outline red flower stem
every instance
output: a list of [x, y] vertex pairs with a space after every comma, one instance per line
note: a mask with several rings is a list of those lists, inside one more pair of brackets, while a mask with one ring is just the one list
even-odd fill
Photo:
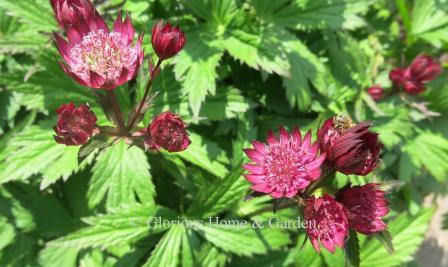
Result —
[[[130, 121], [128, 125], [128, 130], [130, 130], [134, 127], [134, 123], [135, 123], [137, 118], [140, 113], [143, 106], [148, 96], [150, 91], [151, 91], [153, 78], [151, 76], [145, 88], [145, 92], [141, 101], [134, 115]], [[162, 60], [159, 58], [157, 63], [153, 71], [153, 73], [157, 73], [160, 67]]]
[[126, 136], [127, 134], [127, 129], [125, 126], [124, 120], [123, 118], [123, 114], [121, 110], [115, 94], [114, 91], [115, 90], [106, 90], [109, 101], [113, 109], [118, 126], [119, 131], [122, 136]]

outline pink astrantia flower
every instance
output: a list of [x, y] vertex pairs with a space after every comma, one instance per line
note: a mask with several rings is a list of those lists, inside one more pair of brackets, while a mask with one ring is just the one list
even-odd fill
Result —
[[56, 142], [70, 146], [75, 146], [85, 144], [89, 139], [97, 130], [96, 126], [96, 122], [97, 118], [90, 110], [89, 105], [80, 105], [79, 107], [75, 107], [73, 103], [67, 104], [62, 104], [56, 111], [58, 115], [58, 119], [57, 124], [54, 128], [56, 134], [54, 137]]
[[145, 141], [145, 144], [147, 148], [155, 150], [162, 148], [170, 152], [179, 152], [187, 149], [191, 142], [188, 135], [184, 121], [177, 115], [170, 112], [166, 112], [156, 116], [146, 130], [147, 134]]
[[384, 89], [379, 85], [374, 85], [370, 87], [369, 87], [367, 91], [370, 96], [375, 100], [379, 100], [383, 98], [384, 94]]
[[151, 39], [153, 48], [160, 60], [164, 60], [169, 58], [177, 54], [185, 46], [186, 40], [184, 33], [177, 27], [172, 27], [171, 23], [166, 23], [165, 26], [161, 20], [160, 22], [153, 26]]
[[99, 16], [90, 0], [50, 0], [56, 19], [59, 24], [61, 28], [65, 29], [71, 25], [75, 24], [80, 18], [90, 18], [95, 15]]
[[[59, 51], [65, 62], [60, 64], [64, 71], [71, 77], [81, 85], [99, 89], [113, 89], [121, 85], [134, 78], [143, 60], [142, 39], [142, 34], [138, 39], [135, 46], [132, 47], [135, 32], [129, 15], [128, 14], [123, 22], [120, 12], [114, 25], [113, 31], [109, 31], [109, 29], [102, 17], [95, 11], [90, 17], [76, 16], [76, 20], [66, 27], [68, 41], [64, 40], [61, 36], [55, 33], [55, 40]], [[92, 5], [87, 1], [70, 1], [65, 3], [68, 7], [76, 10], [78, 2], [85, 5]]]
[[329, 118], [318, 131], [318, 139], [322, 150], [326, 152], [327, 162], [339, 172], [346, 174], [366, 175], [374, 170], [378, 164], [382, 145], [379, 141], [378, 134], [369, 131], [370, 123], [361, 123], [357, 125], [345, 128], [334, 123], [334, 118]]
[[331, 196], [325, 193], [324, 196], [320, 198], [311, 198], [306, 200], [306, 206], [304, 210], [304, 218], [308, 225], [306, 231], [314, 248], [318, 252], [320, 252], [320, 243], [325, 248], [332, 253], [334, 253], [336, 247], [344, 248], [345, 241], [348, 235], [348, 230], [349, 226], [348, 223], [347, 212], [343, 205], [339, 203]]
[[254, 148], [243, 150], [254, 163], [252, 164], [245, 164], [243, 167], [251, 173], [245, 175], [246, 179], [253, 184], [251, 189], [255, 191], [270, 194], [273, 198], [292, 197], [304, 189], [313, 181], [318, 179], [321, 174], [321, 167], [326, 155], [319, 155], [319, 146], [317, 143], [311, 144], [311, 132], [307, 133], [303, 140], [299, 129], [295, 128], [290, 135], [283, 127], [281, 127], [279, 141], [270, 130], [268, 133], [267, 145], [257, 141], [251, 142]]
[[367, 235], [386, 230], [386, 225], [382, 219], [385, 216], [389, 213], [388, 202], [385, 198], [385, 192], [380, 189], [379, 190], [380, 184], [370, 183], [362, 186], [357, 186], [344, 190], [340, 195], [340, 201], [348, 211], [348, 215], [350, 226], [356, 231]]
[[389, 77], [394, 84], [403, 89], [406, 93], [411, 94], [417, 94], [422, 93], [425, 89], [425, 83], [434, 79], [443, 71], [439, 63], [435, 62], [431, 57], [424, 55], [418, 55], [413, 61], [409, 67], [405, 68], [395, 68], [390, 72]]

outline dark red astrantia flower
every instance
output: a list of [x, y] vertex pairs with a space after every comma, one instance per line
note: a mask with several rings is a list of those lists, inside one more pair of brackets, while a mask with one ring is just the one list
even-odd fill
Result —
[[367, 89], [368, 94], [375, 100], [379, 100], [383, 98], [384, 93], [384, 89], [379, 85], [374, 85]]
[[85, 18], [89, 19], [96, 15], [96, 11], [91, 1], [89, 0], [50, 0], [56, 19], [59, 24], [61, 28], [65, 29], [71, 25], [75, 24], [81, 18]]
[[317, 143], [311, 144], [311, 132], [308, 132], [303, 139], [299, 129], [295, 128], [290, 135], [282, 126], [280, 129], [280, 137], [278, 140], [270, 130], [268, 133], [267, 140], [267, 144], [256, 141], [252, 142], [254, 149], [245, 149], [244, 151], [249, 158], [253, 161], [253, 164], [245, 164], [243, 167], [251, 173], [244, 175], [247, 180], [253, 184], [251, 188], [253, 191], [269, 194], [274, 198], [291, 197], [302, 191], [312, 182], [320, 178], [321, 172], [321, 167], [326, 155], [319, 155], [319, 146]]
[[170, 112], [165, 112], [155, 117], [147, 129], [147, 136], [145, 142], [146, 146], [150, 148], [156, 150], [162, 148], [170, 152], [179, 152], [187, 149], [191, 142], [188, 135], [184, 121], [177, 115]]
[[390, 72], [389, 77], [394, 84], [399, 87], [403, 89], [406, 93], [411, 94], [419, 94], [425, 90], [425, 83], [434, 79], [440, 74], [442, 70], [441, 66], [430, 57], [425, 55], [418, 55], [413, 61], [409, 67], [405, 68], [395, 68]]
[[369, 131], [370, 123], [361, 123], [357, 125], [345, 127], [334, 123], [334, 118], [329, 118], [318, 131], [318, 139], [322, 150], [326, 152], [327, 162], [338, 171], [345, 174], [367, 175], [369, 173], [374, 170], [378, 163], [382, 146], [379, 141], [378, 134]]
[[165, 26], [161, 20], [160, 22], [153, 26], [151, 39], [153, 48], [160, 60], [164, 60], [169, 58], [177, 54], [185, 46], [186, 40], [184, 33], [180, 30], [178, 26], [173, 28], [170, 23], [166, 23]]
[[[64, 71], [77, 82], [82, 85], [98, 89], [113, 89], [121, 85], [134, 78], [143, 60], [142, 40], [143, 36], [140, 36], [134, 47], [132, 47], [135, 32], [130, 18], [128, 14], [123, 22], [120, 12], [114, 25], [113, 31], [109, 31], [109, 27], [95, 9], [90, 16], [82, 16], [82, 14], [77, 14], [74, 19], [70, 24], [65, 26], [68, 42], [59, 35], [55, 33], [55, 40], [59, 51], [65, 62], [60, 64]], [[70, 1], [66, 0], [63, 4], [62, 10], [88, 10], [92, 4], [88, 1]], [[82, 8], [77, 6], [81, 4], [86, 5]], [[60, 15], [56, 9], [56, 16]]]
[[324, 196], [320, 198], [311, 198], [306, 200], [306, 206], [304, 210], [304, 219], [307, 223], [307, 227], [306, 231], [314, 248], [318, 253], [320, 250], [320, 243], [325, 248], [332, 253], [334, 253], [336, 247], [344, 248], [345, 241], [348, 235], [348, 231], [349, 227], [348, 223], [347, 212], [343, 205], [339, 203], [331, 196], [325, 193]]
[[86, 143], [93, 134], [97, 131], [96, 124], [97, 117], [90, 110], [89, 105], [81, 105], [76, 108], [74, 104], [70, 103], [71, 104], [62, 104], [56, 111], [58, 115], [58, 119], [57, 124], [54, 128], [56, 134], [54, 137], [56, 142], [69, 146], [73, 146], [82, 145]]
[[385, 198], [386, 193], [379, 188], [380, 184], [370, 183], [362, 186], [357, 186], [344, 190], [340, 195], [340, 201], [348, 211], [348, 215], [350, 226], [356, 231], [367, 235], [386, 230], [386, 225], [382, 219], [385, 216], [389, 213], [388, 202]]

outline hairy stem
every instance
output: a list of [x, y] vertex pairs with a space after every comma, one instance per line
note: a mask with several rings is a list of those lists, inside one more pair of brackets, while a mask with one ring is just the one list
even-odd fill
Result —
[[[144, 94], [142, 99], [137, 109], [132, 118], [128, 124], [128, 130], [130, 130], [133, 128], [137, 118], [139, 115], [148, 96], [150, 92], [151, 91], [153, 78], [151, 76], [146, 85]], [[153, 73], [157, 73], [159, 68], [162, 61], [162, 60], [159, 59], [153, 71], [155, 72]]]

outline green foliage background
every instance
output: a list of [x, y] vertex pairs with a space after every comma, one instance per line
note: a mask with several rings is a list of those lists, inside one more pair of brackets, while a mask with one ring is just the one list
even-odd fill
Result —
[[[241, 163], [245, 160], [241, 148], [248, 147], [251, 140], [264, 138], [268, 128], [300, 126], [302, 130], [315, 129], [326, 118], [339, 113], [349, 114], [355, 121], [371, 120], [385, 147], [380, 168], [368, 177], [337, 175], [334, 184], [340, 187], [348, 183], [361, 184], [371, 181], [382, 182], [388, 191], [393, 210], [388, 219], [395, 251], [391, 254], [375, 239], [359, 236], [361, 266], [398, 266], [409, 263], [422, 240], [433, 210], [421, 207], [424, 196], [446, 194], [448, 178], [448, 80], [447, 71], [429, 85], [427, 92], [411, 100], [395, 95], [377, 103], [366, 94], [366, 88], [376, 83], [389, 88], [388, 72], [394, 67], [409, 63], [419, 52], [438, 57], [448, 48], [448, 1], [444, 0], [276, 0], [121, 0], [95, 1], [98, 8], [111, 24], [120, 9], [129, 11], [138, 32], [145, 32], [144, 47], [147, 55], [153, 55], [150, 39], [150, 30], [154, 22], [162, 18], [180, 25], [187, 32], [187, 45], [180, 54], [163, 65], [163, 72], [155, 81], [154, 88], [160, 93], [145, 120], [146, 125], [153, 115], [168, 110], [178, 113], [189, 122], [192, 144], [188, 150], [179, 154], [149, 153], [121, 142], [89, 157], [79, 167], [77, 161], [78, 147], [65, 147], [54, 142], [52, 128], [56, 121], [55, 108], [65, 102], [90, 103], [102, 124], [109, 124], [89, 89], [78, 86], [63, 73], [57, 63], [59, 56], [51, 39], [51, 31], [59, 31], [47, 0], [1, 0], [0, 5], [0, 216], [0, 266], [329, 266], [345, 266], [344, 252], [317, 254], [309, 244], [301, 248], [305, 234], [299, 229], [254, 229], [250, 227], [228, 227], [211, 224], [199, 224], [192, 228], [179, 225], [166, 229], [146, 226], [148, 218], [162, 216], [166, 218], [195, 220], [218, 216], [222, 219], [240, 219], [264, 221], [273, 216], [272, 212], [261, 212], [271, 205], [267, 197], [242, 202], [250, 186], [242, 177]], [[122, 107], [127, 113], [141, 96], [148, 76], [144, 67], [137, 80], [116, 90]], [[411, 103], [429, 102], [428, 108], [442, 116], [429, 118]], [[301, 216], [295, 208], [279, 212], [276, 216], [283, 219]]]

